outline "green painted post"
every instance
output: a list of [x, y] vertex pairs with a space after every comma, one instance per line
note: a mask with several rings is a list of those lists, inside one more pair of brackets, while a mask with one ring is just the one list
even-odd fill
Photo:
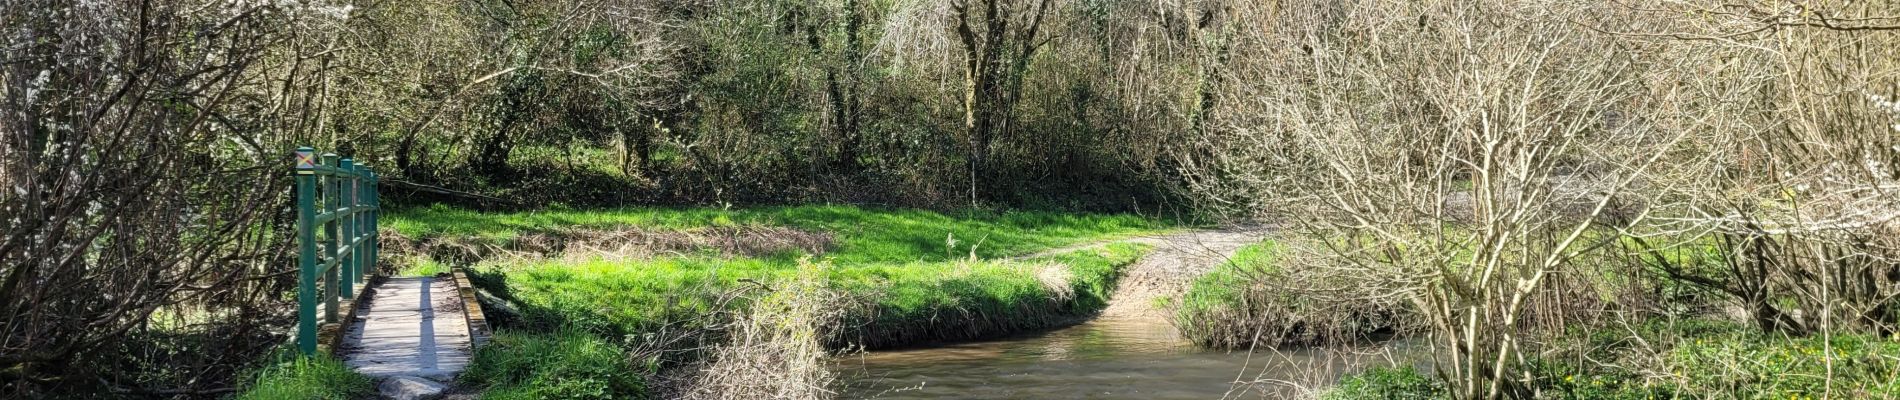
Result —
[[299, 281], [298, 286], [298, 314], [297, 347], [304, 355], [314, 355], [316, 351], [316, 302], [318, 295], [316, 286], [317, 270], [316, 237], [314, 228], [316, 184], [315, 168], [316, 164], [314, 149], [300, 146], [295, 152], [294, 168], [295, 172], [298, 220], [297, 227]]
[[339, 167], [343, 175], [339, 177], [341, 208], [349, 210], [340, 220], [342, 235], [342, 243], [348, 245], [348, 250], [342, 257], [338, 265], [341, 282], [339, 298], [352, 298], [354, 285], [357, 281], [356, 277], [360, 252], [355, 242], [357, 238], [356, 209], [357, 202], [356, 189], [356, 167], [352, 158], [344, 158], [339, 161]]
[[[338, 267], [334, 265], [324, 271], [323, 275], [324, 283], [324, 295], [326, 299], [325, 312], [325, 322], [336, 322], [338, 318], [337, 285]], [[333, 263], [338, 261], [338, 254], [341, 237], [337, 221], [334, 218], [324, 223], [327, 236], [325, 255], [325, 263]], [[341, 201], [339, 194], [341, 186], [339, 180], [334, 176], [330, 176], [325, 179], [324, 198], [324, 209], [329, 213], [335, 213]], [[323, 161], [325, 166], [336, 168], [338, 158], [335, 154], [325, 153]]]
[[[370, 268], [367, 235], [367, 230], [371, 229], [367, 217], [367, 211], [359, 210], [353, 214], [354, 240], [360, 240], [359, 248], [354, 250], [355, 261], [353, 278], [358, 282], [362, 282], [365, 272]], [[353, 184], [352, 193], [354, 207], [368, 207], [364, 186], [369, 169], [368, 165], [359, 164], [355, 165], [355, 174], [352, 180]]]
[[364, 165], [364, 181], [361, 189], [364, 193], [364, 202], [369, 207], [369, 211], [363, 215], [366, 227], [365, 254], [365, 275], [376, 273], [378, 267], [377, 260], [379, 252], [377, 216], [380, 211], [380, 207], [375, 188], [377, 183], [374, 168]]
[[372, 226], [376, 228], [372, 232], [373, 242], [377, 243], [372, 247], [373, 251], [374, 264], [380, 266], [380, 215], [382, 210], [380, 196], [380, 175], [372, 172], [372, 182], [371, 187], [373, 204], [376, 208], [372, 215]]

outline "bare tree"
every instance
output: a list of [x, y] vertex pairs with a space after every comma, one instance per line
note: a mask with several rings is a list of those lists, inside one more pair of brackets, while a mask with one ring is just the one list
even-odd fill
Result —
[[1364, 282], [1408, 293], [1433, 331], [1441, 368], [1459, 397], [1486, 398], [1530, 396], [1529, 375], [1521, 375], [1528, 320], [1551, 293], [1544, 286], [1582, 252], [1600, 247], [1602, 238], [1589, 232], [1601, 224], [1633, 224], [1645, 215], [1619, 215], [1621, 203], [1635, 202], [1626, 191], [1665, 154], [1674, 154], [1682, 135], [1661, 134], [1620, 116], [1644, 106], [1644, 89], [1634, 61], [1605, 36], [1567, 26], [1563, 21], [1587, 8], [1554, 4], [1407, 2], [1368, 1], [1292, 3], [1250, 11], [1276, 29], [1257, 31], [1251, 40], [1271, 45], [1235, 67], [1239, 108], [1214, 141], [1246, 151], [1227, 153], [1202, 170], [1208, 180], [1251, 182], [1280, 197], [1267, 203], [1333, 251]]
[[1037, 53], [1048, 41], [1041, 34], [1045, 20], [1052, 12], [1053, 0], [955, 0], [950, 4], [954, 13], [956, 34], [962, 46], [964, 63], [964, 124], [968, 134], [971, 201], [976, 203], [978, 195], [977, 182], [989, 182], [987, 174], [993, 174], [990, 157], [992, 142], [999, 136], [1008, 136], [1015, 128], [1016, 118], [1015, 105], [1022, 100], [1023, 81]]
[[[287, 222], [287, 179], [279, 179], [289, 143], [309, 141], [324, 129], [329, 72], [325, 46], [350, 7], [320, 2], [281, 6], [275, 3], [191, 4], [173, 1], [135, 0], [102, 2], [22, 1], [0, 5], [1, 90], [6, 111], [0, 118], [0, 217], [7, 229], [0, 233], [0, 372], [7, 376], [1, 390], [28, 397], [49, 386], [138, 393], [196, 394], [202, 387], [144, 387], [145, 382], [115, 380], [100, 389], [90, 375], [114, 372], [71, 365], [107, 365], [131, 334], [163, 329], [172, 332], [205, 332], [217, 329], [230, 339], [271, 335], [259, 318], [280, 314], [278, 296], [289, 288], [292, 264], [283, 258], [290, 239], [273, 228]], [[269, 344], [234, 339], [221, 348], [201, 349], [204, 358], [230, 357], [219, 363], [180, 363], [178, 382], [219, 382]], [[162, 329], [151, 322], [161, 309], [170, 317]]]

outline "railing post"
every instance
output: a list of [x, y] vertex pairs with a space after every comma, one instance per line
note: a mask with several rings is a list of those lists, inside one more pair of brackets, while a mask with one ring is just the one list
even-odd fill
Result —
[[363, 216], [366, 237], [365, 244], [366, 251], [364, 261], [362, 274], [365, 276], [375, 273], [378, 267], [377, 260], [379, 252], [377, 216], [380, 211], [380, 206], [375, 188], [377, 183], [374, 169], [364, 164], [363, 168], [364, 180], [360, 188], [363, 192], [364, 204], [369, 207], [369, 211]]
[[352, 158], [343, 158], [338, 162], [342, 173], [340, 182], [341, 190], [339, 191], [342, 204], [339, 210], [349, 210], [340, 215], [342, 243], [348, 247], [347, 253], [342, 255], [338, 265], [341, 282], [339, 298], [353, 298], [360, 252], [357, 243], [357, 195], [356, 191], [357, 169]]
[[[326, 299], [325, 312], [325, 322], [336, 322], [338, 318], [338, 297], [337, 293], [338, 275], [337, 265], [332, 265], [323, 272], [324, 286], [324, 295]], [[325, 264], [330, 264], [339, 262], [338, 254], [341, 238], [337, 218], [332, 218], [324, 223], [327, 236]], [[341, 200], [340, 196], [341, 182], [334, 175], [325, 179], [324, 198], [324, 209], [334, 217]], [[325, 166], [336, 168], [338, 160], [336, 154], [325, 153], [323, 161]]]
[[316, 318], [316, 302], [318, 295], [316, 284], [318, 267], [314, 222], [316, 214], [316, 157], [314, 149], [307, 147], [300, 147], [294, 151], [294, 165], [296, 190], [298, 261], [298, 324], [296, 342], [299, 351], [306, 355], [314, 355], [317, 349], [316, 344], [317, 323]]

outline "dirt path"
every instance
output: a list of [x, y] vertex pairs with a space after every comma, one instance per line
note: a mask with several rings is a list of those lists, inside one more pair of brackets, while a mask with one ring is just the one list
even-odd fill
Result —
[[1184, 292], [1193, 279], [1208, 272], [1225, 261], [1244, 245], [1255, 243], [1265, 236], [1270, 228], [1262, 226], [1237, 226], [1210, 230], [1201, 230], [1093, 243], [1050, 250], [1029, 257], [1067, 252], [1103, 246], [1112, 243], [1138, 243], [1153, 246], [1152, 251], [1127, 268], [1099, 319], [1123, 318], [1168, 319], [1170, 313], [1156, 305], [1156, 298], [1173, 297]]

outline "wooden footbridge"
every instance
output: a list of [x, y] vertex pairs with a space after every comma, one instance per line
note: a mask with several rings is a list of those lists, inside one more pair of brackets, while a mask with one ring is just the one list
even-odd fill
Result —
[[295, 164], [298, 219], [297, 233], [299, 262], [297, 349], [307, 356], [339, 357], [355, 371], [382, 381], [380, 393], [389, 398], [426, 398], [440, 393], [449, 382], [469, 364], [474, 348], [487, 339], [488, 327], [464, 272], [458, 270], [441, 276], [393, 278], [378, 275], [380, 202], [377, 193], [378, 176], [371, 168], [332, 154], [317, 155], [313, 148], [297, 148]]

